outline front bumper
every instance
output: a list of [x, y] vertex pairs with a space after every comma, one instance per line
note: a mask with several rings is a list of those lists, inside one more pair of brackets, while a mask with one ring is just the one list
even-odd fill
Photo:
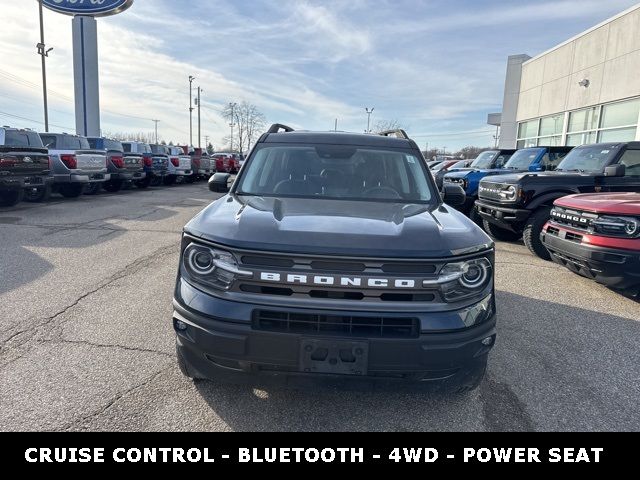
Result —
[[541, 237], [542, 242], [549, 251], [554, 261], [572, 271], [613, 289], [626, 289], [640, 285], [640, 240], [638, 251], [626, 250], [615, 248], [608, 248], [581, 243], [567, 239], [567, 233], [579, 233], [552, 225], [554, 229], [559, 232], [555, 235], [548, 233], [549, 224], [543, 230]]
[[[397, 338], [323, 334], [278, 332], [259, 329], [252, 323], [254, 311], [270, 308], [255, 304], [232, 302], [205, 295], [179, 279], [174, 306], [174, 327], [176, 331], [178, 352], [196, 372], [198, 377], [250, 381], [256, 377], [272, 380], [290, 377], [308, 377], [318, 379], [329, 377], [359, 381], [392, 381], [401, 380], [419, 382], [448, 381], [465, 376], [467, 372], [484, 363], [495, 341], [496, 325], [493, 297], [487, 320], [475, 327], [453, 331], [446, 329], [446, 325], [459, 324], [460, 311], [408, 315], [420, 317], [422, 329], [418, 336]], [[336, 342], [362, 342], [368, 346], [368, 359], [364, 375], [331, 375], [309, 372], [302, 367], [301, 344], [312, 339]], [[285, 308], [293, 313], [324, 315], [371, 315], [371, 312], [340, 312]], [[424, 325], [439, 325], [442, 330], [429, 332], [424, 330]], [[187, 329], [177, 329], [177, 322], [182, 322]]]
[[478, 199], [475, 203], [475, 207], [479, 215], [490, 223], [496, 224], [501, 227], [510, 230], [518, 231], [520, 227], [531, 215], [531, 210], [514, 208], [500, 206], [482, 201]]

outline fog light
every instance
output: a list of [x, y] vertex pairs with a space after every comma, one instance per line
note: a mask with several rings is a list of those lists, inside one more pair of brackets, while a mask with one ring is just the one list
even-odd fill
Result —
[[183, 332], [187, 330], [188, 326], [187, 324], [179, 320], [174, 320], [174, 326], [177, 331], [179, 331]]
[[494, 341], [493, 337], [486, 337], [481, 343], [485, 346], [490, 346], [492, 345]]

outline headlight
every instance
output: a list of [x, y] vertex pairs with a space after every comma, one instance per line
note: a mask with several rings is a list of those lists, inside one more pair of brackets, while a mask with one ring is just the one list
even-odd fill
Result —
[[640, 237], [640, 219], [629, 217], [602, 216], [592, 222], [592, 226], [595, 232], [605, 235], [620, 237], [629, 237], [633, 238]]
[[205, 246], [192, 243], [184, 250], [182, 258], [182, 264], [185, 271], [189, 278], [198, 283], [221, 290], [228, 290], [238, 276], [252, 276], [252, 272], [246, 272], [238, 269], [237, 261], [233, 255], [227, 252]]
[[517, 194], [517, 190], [515, 186], [510, 186], [505, 190], [501, 191], [500, 194], [501, 199], [506, 199], [504, 200], [512, 201], [516, 199]]
[[441, 271], [437, 279], [424, 281], [423, 287], [435, 286], [439, 287], [444, 298], [448, 302], [453, 302], [458, 301], [475, 296], [483, 292], [491, 283], [493, 279], [493, 274], [492, 265], [489, 259], [485, 258], [481, 258], [463, 262], [451, 263], [446, 265]]

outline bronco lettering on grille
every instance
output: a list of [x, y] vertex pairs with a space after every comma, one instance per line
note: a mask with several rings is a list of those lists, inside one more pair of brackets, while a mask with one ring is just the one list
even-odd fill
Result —
[[287, 284], [316, 285], [319, 286], [334, 286], [350, 288], [366, 287], [371, 288], [386, 288], [409, 289], [415, 289], [417, 285], [422, 285], [415, 279], [370, 278], [357, 277], [314, 275], [286, 274], [264, 272], [260, 272], [260, 281]]

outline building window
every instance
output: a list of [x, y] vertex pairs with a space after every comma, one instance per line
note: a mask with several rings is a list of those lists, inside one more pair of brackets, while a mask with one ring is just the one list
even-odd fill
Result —
[[618, 142], [632, 141], [636, 138], [638, 120], [640, 113], [640, 99], [635, 99], [576, 111], [570, 113], [567, 140], [567, 145], [572, 146], [595, 143]]
[[520, 123], [518, 133], [518, 139], [517, 148], [524, 148], [540, 146], [560, 146], [562, 143], [562, 136], [564, 124], [564, 114], [561, 114]]

